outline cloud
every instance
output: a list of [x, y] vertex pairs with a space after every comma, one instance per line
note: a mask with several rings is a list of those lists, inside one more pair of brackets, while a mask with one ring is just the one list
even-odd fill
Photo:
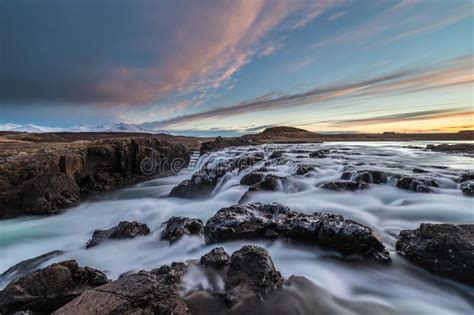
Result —
[[474, 79], [471, 66], [474, 60], [474, 55], [470, 55], [450, 60], [436, 68], [401, 70], [372, 78], [353, 82], [336, 83], [328, 86], [312, 89], [305, 92], [275, 97], [271, 96], [277, 94], [268, 94], [250, 101], [226, 107], [221, 107], [198, 113], [180, 116], [166, 120], [142, 124], [147, 128], [164, 128], [207, 119], [211, 118], [226, 117], [252, 112], [263, 111], [307, 105], [315, 105], [322, 102], [339, 99], [348, 99], [362, 97], [376, 98], [385, 95], [406, 94], [431, 89], [472, 84]]
[[291, 1], [279, 0], [246, 1], [228, 0], [219, 1], [203, 0], [197, 6], [192, 1], [182, 0], [159, 2], [143, 0], [118, 2], [111, 5], [107, 2], [82, 2], [64, 3], [52, 0], [45, 0], [40, 3], [20, 0], [1, 2], [0, 7], [2, 49], [0, 85], [0, 103], [26, 103], [65, 102], [77, 104], [105, 104], [111, 106], [139, 105], [157, 101], [172, 94], [183, 94], [217, 88], [227, 83], [232, 76], [257, 56], [270, 55], [282, 45], [273, 39], [273, 33], [302, 27], [331, 7], [340, 4], [341, 0], [308, 1], [300, 0]]
[[337, 19], [347, 14], [350, 11], [342, 11], [340, 12], [339, 12], [330, 16], [328, 19], [328, 21], [332, 21]]

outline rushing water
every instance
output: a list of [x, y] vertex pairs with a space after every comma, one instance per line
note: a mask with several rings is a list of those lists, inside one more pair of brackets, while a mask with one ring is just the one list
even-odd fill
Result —
[[[191, 176], [194, 171], [206, 163], [212, 164], [249, 151], [263, 151], [267, 158], [273, 150], [284, 150], [288, 159], [283, 165], [277, 165], [272, 173], [281, 176], [290, 176], [290, 183], [277, 192], [258, 192], [248, 202], [279, 202], [299, 211], [310, 213], [317, 211], [336, 213], [370, 226], [378, 232], [390, 252], [393, 262], [387, 265], [366, 261], [350, 262], [339, 259], [336, 253], [313, 246], [288, 244], [278, 241], [240, 241], [221, 244], [230, 254], [245, 244], [257, 244], [268, 249], [278, 270], [286, 277], [293, 275], [304, 276], [336, 297], [350, 301], [378, 303], [398, 314], [466, 314], [474, 312], [474, 289], [431, 274], [417, 267], [394, 252], [396, 237], [400, 230], [417, 228], [421, 222], [474, 223], [473, 200], [462, 195], [455, 181], [463, 171], [473, 169], [473, 156], [438, 153], [407, 147], [407, 143], [351, 143], [270, 145], [226, 149], [201, 157], [192, 169], [187, 169], [177, 176], [159, 179], [98, 196], [57, 216], [45, 217], [26, 217], [0, 221], [0, 272], [21, 261], [54, 250], [62, 250], [66, 253], [45, 262], [43, 266], [66, 259], [76, 259], [80, 265], [87, 265], [105, 271], [110, 279], [116, 279], [122, 272], [152, 269], [171, 262], [197, 259], [215, 246], [207, 245], [199, 237], [185, 237], [172, 245], [159, 239], [163, 221], [174, 215], [194, 217], [205, 221], [223, 207], [236, 204], [248, 187], [239, 185], [239, 181], [248, 171], [226, 175], [218, 185], [210, 198], [202, 200], [189, 200], [167, 197], [172, 187]], [[416, 193], [396, 188], [393, 176], [387, 184], [374, 185], [368, 190], [353, 192], [332, 192], [316, 187], [325, 181], [339, 179], [344, 168], [349, 166], [361, 169], [379, 169], [391, 174], [412, 174], [415, 167], [424, 169], [439, 181], [440, 185], [433, 194]], [[111, 241], [85, 251], [85, 245], [94, 230], [110, 228], [123, 220], [145, 222], [154, 233], [131, 240]], [[293, 176], [296, 166], [301, 163], [315, 165], [317, 171], [308, 176]], [[188, 289], [198, 286], [207, 287], [206, 279], [195, 274], [184, 278]], [[324, 159], [312, 159], [307, 157], [309, 152], [327, 148], [334, 151]], [[426, 142], [411, 142], [410, 145], [424, 147]], [[290, 153], [296, 150], [306, 150], [308, 153]], [[265, 161], [254, 166], [259, 168]], [[2, 287], [7, 284], [5, 278]]]

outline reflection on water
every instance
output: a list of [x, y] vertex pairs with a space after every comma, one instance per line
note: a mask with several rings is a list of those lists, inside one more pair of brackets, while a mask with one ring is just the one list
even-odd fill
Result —
[[[380, 234], [394, 260], [390, 266], [363, 261], [343, 261], [336, 253], [311, 246], [288, 244], [277, 241], [241, 241], [222, 244], [229, 254], [249, 242], [269, 249], [278, 270], [286, 277], [294, 274], [308, 278], [337, 297], [354, 301], [375, 302], [392, 308], [395, 313], [405, 314], [410, 313], [437, 314], [473, 312], [474, 289], [430, 274], [406, 261], [393, 251], [399, 230], [416, 228], [422, 222], [474, 223], [473, 200], [462, 195], [455, 181], [463, 171], [473, 169], [472, 156], [441, 154], [423, 150], [406, 148], [407, 143], [356, 143], [299, 144], [295, 145], [264, 145], [256, 148], [268, 157], [274, 149], [284, 150], [286, 158], [282, 165], [277, 165], [271, 173], [282, 176], [291, 176], [282, 191], [256, 193], [249, 201], [280, 202], [296, 210], [311, 213], [315, 211], [338, 213], [372, 227]], [[205, 221], [221, 208], [237, 203], [247, 189], [238, 182], [248, 171], [225, 176], [216, 188], [212, 197], [204, 200], [189, 200], [166, 197], [172, 187], [191, 176], [194, 170], [187, 170], [176, 176], [150, 181], [133, 187], [98, 196], [60, 215], [49, 217], [29, 217], [0, 221], [0, 268], [2, 272], [18, 262], [54, 250], [65, 250], [64, 254], [42, 264], [74, 258], [81, 264], [104, 270], [112, 280], [123, 272], [155, 268], [171, 262], [198, 258], [215, 246], [206, 246], [199, 237], [186, 237], [171, 246], [159, 239], [161, 224], [173, 215], [195, 217]], [[389, 174], [389, 183], [380, 185], [373, 185], [369, 190], [356, 192], [332, 192], [315, 187], [326, 181], [338, 179], [347, 167], [383, 170]], [[85, 245], [94, 230], [108, 228], [123, 220], [135, 220], [147, 224], [154, 233], [132, 240], [114, 241], [86, 250]], [[395, 188], [394, 175], [412, 174], [415, 167], [427, 171], [441, 183], [434, 194], [414, 193]], [[238, 154], [245, 154], [250, 148], [233, 148], [203, 156], [194, 167], [198, 168], [206, 163], [214, 164]], [[295, 150], [308, 152], [326, 148], [333, 150], [325, 159], [307, 159], [308, 153], [290, 153]], [[301, 163], [314, 165], [317, 171], [308, 176], [293, 176], [296, 166]], [[197, 285], [202, 277], [187, 278], [187, 286]], [[418, 142], [409, 144], [424, 147], [427, 143]], [[265, 161], [254, 166], [259, 168]]]

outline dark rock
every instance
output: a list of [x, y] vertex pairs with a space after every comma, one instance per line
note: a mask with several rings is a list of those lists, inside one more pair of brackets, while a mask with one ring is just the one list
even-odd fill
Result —
[[266, 175], [264, 180], [254, 186], [259, 190], [272, 191], [277, 191], [283, 188], [283, 182], [285, 179], [285, 177], [282, 177], [274, 175]]
[[467, 284], [474, 285], [474, 225], [434, 224], [421, 224], [419, 228], [414, 230], [405, 230], [400, 232], [396, 244], [397, 251], [411, 261], [420, 266], [438, 275], [446, 277], [463, 282]]
[[343, 216], [320, 213], [316, 213], [311, 215], [295, 212], [286, 206], [274, 203], [268, 204], [255, 203], [247, 205], [224, 208], [220, 210], [208, 220], [204, 228], [206, 243], [213, 243], [225, 241], [244, 239], [275, 238], [280, 236], [292, 239], [296, 241], [306, 242], [331, 248], [345, 255], [359, 255], [379, 261], [389, 261], [390, 257], [382, 242], [373, 230], [368, 227], [351, 220], [346, 220]]
[[203, 265], [218, 269], [222, 268], [230, 263], [230, 257], [225, 251], [223, 247], [218, 247], [213, 249], [208, 253], [201, 257], [200, 262]]
[[343, 173], [341, 177], [341, 179], [346, 180], [352, 180], [350, 181], [369, 183], [378, 184], [387, 183], [387, 176], [385, 172], [377, 170], [361, 170], [357, 171], [348, 171]]
[[283, 279], [280, 273], [276, 270], [272, 260], [268, 252], [263, 248], [257, 246], [247, 245], [232, 254], [230, 265], [225, 278], [226, 290], [232, 290], [238, 287], [248, 287], [256, 293], [263, 296], [269, 291], [274, 290], [283, 284]]
[[75, 204], [79, 201], [79, 187], [73, 178], [63, 173], [56, 173], [43, 175], [30, 179], [25, 182], [19, 195], [19, 199], [21, 200], [21, 207], [26, 214], [56, 214], [62, 209]]
[[194, 219], [183, 217], [173, 216], [166, 222], [166, 226], [164, 230], [161, 235], [161, 239], [170, 241], [170, 243], [174, 243], [180, 239], [185, 235], [195, 235], [202, 236], [204, 232], [203, 223], [200, 219]]
[[15, 280], [22, 275], [28, 273], [32, 272], [36, 270], [45, 262], [55, 257], [63, 254], [64, 252], [59, 250], [55, 250], [33, 258], [25, 260], [11, 267], [4, 272], [0, 276], [0, 282], [10, 282]]
[[462, 143], [458, 144], [448, 144], [432, 145], [428, 145], [427, 144], [426, 149], [438, 152], [455, 153], [474, 153], [474, 144]]
[[326, 155], [330, 153], [330, 150], [326, 149], [321, 149], [323, 150], [318, 150], [311, 153], [310, 153], [309, 157], [312, 158], [326, 158]]
[[336, 191], [349, 191], [364, 190], [369, 188], [368, 184], [364, 182], [359, 182], [347, 180], [348, 181], [335, 181], [327, 182], [325, 183], [320, 186], [321, 188]]
[[411, 190], [417, 192], [422, 192], [429, 193], [434, 191], [429, 187], [439, 187], [438, 182], [434, 179], [430, 177], [419, 177], [403, 176], [398, 179], [396, 187], [407, 190]]
[[264, 180], [265, 176], [264, 174], [257, 172], [252, 172], [248, 174], [247, 174], [241, 179], [240, 184], [250, 186], [258, 183]]
[[105, 275], [100, 271], [87, 267], [79, 267], [75, 260], [70, 260], [51, 265], [45, 268], [26, 275], [9, 284], [4, 290], [0, 292], [0, 312], [6, 314], [28, 310], [39, 313], [50, 313], [67, 303], [87, 290], [104, 284], [108, 281]]
[[415, 173], [427, 173], [429, 172], [425, 170], [420, 168], [414, 168], [412, 171]]
[[284, 153], [284, 151], [273, 151], [271, 155], [270, 154], [269, 159], [274, 159], [283, 157]]
[[179, 293], [176, 287], [176, 280], [181, 277], [180, 271], [177, 271], [172, 267], [167, 266], [151, 272], [141, 271], [137, 273], [124, 275], [117, 280], [97, 288], [88, 290], [55, 312], [54, 315], [77, 314], [102, 314], [106, 315], [119, 314], [190, 314], [188, 307]]
[[471, 181], [466, 181], [462, 183], [460, 187], [464, 195], [471, 197], [474, 197], [474, 180], [469, 180]]
[[467, 171], [469, 172], [464, 172], [461, 176], [459, 180], [459, 182], [463, 183], [463, 182], [467, 181], [474, 180], [474, 171]]
[[105, 230], [95, 230], [93, 234], [91, 239], [87, 242], [86, 247], [87, 248], [93, 247], [109, 239], [130, 239], [134, 238], [138, 236], [144, 236], [149, 234], [150, 230], [146, 224], [139, 223], [135, 221], [131, 222], [125, 221], [121, 221], [118, 225], [109, 229]]
[[298, 165], [295, 174], [298, 175], [306, 175], [308, 173], [316, 171], [314, 166], [302, 165]]
[[223, 138], [219, 136], [220, 137], [216, 137], [214, 141], [205, 142], [201, 144], [200, 151], [200, 155], [202, 155], [211, 152], [220, 150], [227, 147], [238, 146], [242, 146], [251, 144], [251, 140], [245, 137], [237, 138]]

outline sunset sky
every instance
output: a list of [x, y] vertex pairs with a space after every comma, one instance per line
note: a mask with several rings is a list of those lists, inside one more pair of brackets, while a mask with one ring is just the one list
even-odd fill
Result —
[[30, 123], [54, 127], [66, 127], [74, 125], [126, 122], [187, 135], [237, 135], [243, 132], [257, 132], [268, 126], [282, 125], [299, 127], [313, 131], [402, 132], [453, 132], [473, 128], [474, 80], [474, 2], [470, 0], [373, 0], [314, 0], [196, 1], [184, 0], [92, 1], [9, 0], [0, 2], [0, 123]]

